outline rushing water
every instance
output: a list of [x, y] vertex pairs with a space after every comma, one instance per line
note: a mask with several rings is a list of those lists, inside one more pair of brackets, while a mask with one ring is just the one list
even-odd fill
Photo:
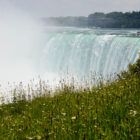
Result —
[[129, 63], [134, 63], [138, 57], [138, 53], [140, 50], [140, 37], [135, 34], [139, 31], [137, 30], [130, 30], [98, 29], [92, 29], [72, 28], [51, 28], [45, 28], [41, 46], [40, 47], [40, 67], [44, 74], [45, 73], [58, 74], [56, 75], [67, 73], [67, 72], [73, 75], [80, 76], [85, 76], [92, 72], [96, 72], [96, 73], [105, 75], [113, 73], [118, 73], [123, 70], [126, 70]]

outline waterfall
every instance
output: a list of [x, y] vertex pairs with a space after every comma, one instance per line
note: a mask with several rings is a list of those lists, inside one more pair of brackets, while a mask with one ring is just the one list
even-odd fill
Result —
[[91, 72], [95, 72], [99, 74], [103, 74], [104, 76], [109, 74], [118, 73], [123, 70], [126, 70], [129, 63], [134, 63], [138, 57], [138, 53], [140, 50], [140, 38], [136, 36], [132, 35], [131, 31], [128, 30], [126, 35], [126, 31], [119, 30], [117, 31], [112, 31], [116, 33], [112, 33], [111, 31], [98, 29], [99, 30], [89, 29], [74, 29], [64, 30], [64, 29], [60, 31], [49, 32], [47, 31], [44, 36], [44, 43], [42, 44], [40, 62], [41, 67], [43, 70], [45, 72], [57, 74], [62, 74], [67, 72], [73, 75], [84, 76], [88, 75]]

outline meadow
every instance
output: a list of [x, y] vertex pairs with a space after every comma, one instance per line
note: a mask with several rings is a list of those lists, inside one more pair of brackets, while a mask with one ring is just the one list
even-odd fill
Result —
[[16, 91], [15, 89], [13, 101], [14, 102], [6, 104], [3, 103], [0, 107], [0, 140], [7, 140], [11, 139], [18, 140], [26, 139], [29, 140], [34, 139], [39, 140], [39, 139], [76, 140], [96, 140], [100, 139], [107, 140], [140, 140], [140, 57], [134, 65], [130, 64], [128, 71], [124, 71], [119, 74], [114, 80], [115, 81], [105, 83], [102, 81], [96, 86], [84, 88], [78, 88], [73, 85], [69, 86], [65, 83], [62, 88], [56, 90], [53, 97], [50, 96], [50, 92], [46, 90], [45, 93], [40, 93], [37, 97], [33, 98], [28, 98], [28, 101], [25, 96], [17, 97]]

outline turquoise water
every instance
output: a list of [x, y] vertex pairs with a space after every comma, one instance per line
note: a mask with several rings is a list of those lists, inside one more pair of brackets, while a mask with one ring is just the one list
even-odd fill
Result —
[[138, 57], [138, 52], [140, 52], [140, 37], [136, 34], [139, 30], [124, 30], [120, 29], [116, 30], [112, 29], [93, 29], [71, 28], [55, 28], [45, 28], [41, 46], [40, 57], [40, 68], [43, 72], [57, 74], [57, 75], [67, 73], [80, 76], [85, 76], [91, 72], [95, 72], [99, 74], [107, 75], [109, 74], [118, 73], [123, 70], [126, 70], [129, 63], [134, 63]]

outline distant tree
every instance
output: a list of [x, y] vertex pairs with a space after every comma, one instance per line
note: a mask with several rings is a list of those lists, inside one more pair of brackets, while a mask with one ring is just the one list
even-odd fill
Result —
[[135, 11], [131, 12], [125, 12], [127, 13], [119, 12], [113, 12], [105, 14], [106, 13], [98, 12], [91, 14], [87, 17], [79, 16], [81, 17], [70, 17], [72, 16], [66, 17], [61, 17], [47, 18], [43, 18], [43, 21], [47, 23], [47, 24], [61, 26], [68, 26], [85, 27], [94, 27], [111, 28], [140, 28], [140, 11]]

